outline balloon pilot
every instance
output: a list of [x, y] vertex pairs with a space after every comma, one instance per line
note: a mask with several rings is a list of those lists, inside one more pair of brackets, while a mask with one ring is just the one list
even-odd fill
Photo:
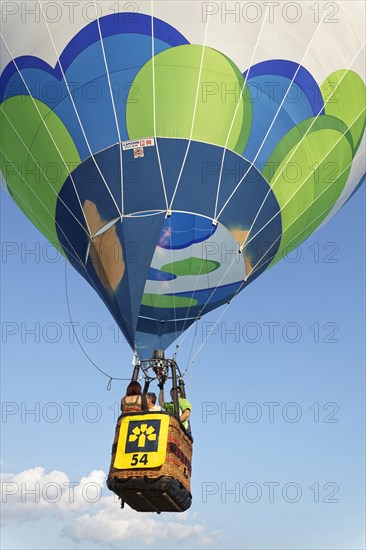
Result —
[[178, 399], [179, 413], [179, 417], [185, 428], [189, 430], [189, 418], [191, 413], [192, 405], [186, 398], [182, 396], [182, 391], [180, 386], [174, 387], [170, 390], [170, 395], [171, 399], [170, 403], [165, 401], [164, 392], [164, 382], [160, 382], [158, 385], [160, 389], [159, 398], [159, 405], [169, 413], [172, 414], [174, 413], [174, 405], [175, 391]]

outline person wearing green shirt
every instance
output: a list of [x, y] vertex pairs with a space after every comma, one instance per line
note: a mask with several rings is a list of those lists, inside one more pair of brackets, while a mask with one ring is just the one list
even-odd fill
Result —
[[[180, 412], [180, 419], [186, 429], [189, 429], [189, 422], [188, 420], [190, 416], [192, 407], [191, 403], [186, 399], [181, 397], [181, 390], [179, 386], [177, 388], [178, 400]], [[169, 414], [173, 414], [174, 412], [173, 393], [173, 389], [170, 390], [171, 401], [166, 403], [164, 395], [164, 389], [161, 387], [159, 395], [159, 405], [165, 409]]]

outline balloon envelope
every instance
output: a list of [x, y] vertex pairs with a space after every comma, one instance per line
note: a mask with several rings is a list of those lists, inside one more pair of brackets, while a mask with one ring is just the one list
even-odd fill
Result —
[[276, 3], [278, 9], [265, 2], [255, 17], [245, 2], [237, 2], [234, 15], [223, 11], [226, 3], [166, 2], [141, 3], [144, 12], [116, 13], [114, 2], [90, 3], [88, 12], [80, 6], [71, 14], [61, 7], [58, 20], [44, 2], [35, 3], [36, 17], [24, 19], [23, 7], [5, 16], [1, 84], [1, 169], [7, 190], [29, 219], [64, 255], [101, 297], [139, 358], [148, 359], [156, 348], [165, 349], [200, 317], [232, 299], [253, 280], [297, 246], [338, 210], [364, 180], [365, 85], [362, 79], [364, 63], [364, 3], [350, 1], [334, 3], [292, 3]]

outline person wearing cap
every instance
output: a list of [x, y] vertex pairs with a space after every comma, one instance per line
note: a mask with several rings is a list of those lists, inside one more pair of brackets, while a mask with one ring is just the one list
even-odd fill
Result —
[[[191, 412], [192, 406], [190, 402], [186, 399], [181, 396], [181, 388], [178, 386], [177, 388], [178, 400], [180, 412], [180, 419], [186, 429], [189, 429], [189, 419]], [[170, 391], [171, 402], [166, 402], [164, 396], [164, 389], [163, 384], [159, 385], [160, 389], [159, 398], [159, 405], [166, 410], [169, 414], [174, 414], [173, 391], [173, 387]]]

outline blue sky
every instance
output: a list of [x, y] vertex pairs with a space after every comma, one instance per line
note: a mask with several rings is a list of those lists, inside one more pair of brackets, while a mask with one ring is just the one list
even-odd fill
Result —
[[[65, 286], [65, 263], [2, 191], [1, 220], [2, 255], [1, 269], [2, 365], [1, 370], [2, 418], [3, 522], [2, 548], [7, 549], [197, 548], [276, 549], [360, 549], [365, 547], [364, 494], [365, 425], [365, 190], [364, 186], [326, 226], [306, 241], [296, 256], [286, 259], [260, 277], [232, 303], [186, 376], [188, 395], [193, 404], [192, 425], [195, 439], [192, 482], [193, 504], [189, 513], [157, 516], [120, 510], [103, 483], [108, 467], [119, 400], [127, 382], [115, 381], [107, 392], [108, 380], [91, 365], [70, 333]], [[114, 377], [129, 378], [132, 353], [123, 341], [103, 304], [76, 272], [66, 269], [71, 316], [83, 347], [95, 363]], [[198, 350], [204, 336], [221, 313], [220, 309], [200, 321], [193, 349]], [[180, 367], [185, 369], [191, 348], [193, 330], [178, 355]], [[76, 484], [73, 495], [69, 483]]]

